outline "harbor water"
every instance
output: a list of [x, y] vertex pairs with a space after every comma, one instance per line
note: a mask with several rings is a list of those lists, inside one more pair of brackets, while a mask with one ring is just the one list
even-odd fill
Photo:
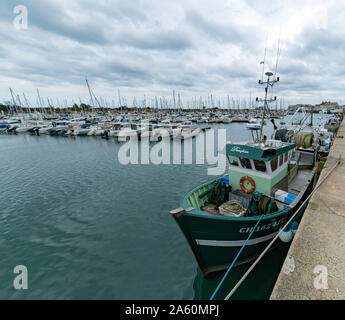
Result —
[[[36, 136], [28, 134], [0, 135], [0, 299], [209, 299], [221, 278], [221, 273], [217, 278], [210, 280], [203, 279], [188, 244], [168, 211], [178, 207], [182, 196], [193, 187], [215, 177], [207, 175], [208, 164], [186, 164], [154, 165], [134, 164], [122, 165], [118, 159], [118, 152], [122, 145], [113, 139], [106, 140], [99, 137], [54, 137], [47, 135]], [[270, 252], [238, 290], [233, 299], [268, 299], [288, 249], [287, 244]], [[227, 129], [227, 140], [242, 141], [251, 137], [245, 123], [210, 125], [214, 129]], [[16, 265], [25, 265], [28, 270], [28, 290], [14, 290], [13, 283], [15, 276], [13, 270]], [[233, 269], [216, 298], [222, 299], [250, 265]], [[268, 122], [264, 133], [269, 137], [274, 127]]]

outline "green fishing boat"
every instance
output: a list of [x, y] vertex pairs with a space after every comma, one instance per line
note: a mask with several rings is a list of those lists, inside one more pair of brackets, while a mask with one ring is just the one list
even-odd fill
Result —
[[[186, 238], [192, 250], [198, 264], [204, 276], [229, 267], [261, 217], [261, 220], [248, 241], [244, 249], [236, 261], [235, 266], [249, 261], [256, 258], [301, 205], [312, 190], [316, 168], [317, 154], [317, 146], [314, 153], [297, 150], [295, 144], [276, 140], [269, 140], [262, 135], [262, 125], [256, 139], [253, 134], [253, 141], [240, 143], [227, 143], [225, 150], [229, 164], [229, 174], [198, 186], [186, 194], [183, 199], [180, 207], [170, 212]], [[280, 79], [269, 80], [273, 73], [265, 73], [268, 77], [265, 100], [265, 108], [269, 101], [267, 97], [268, 87]], [[300, 210], [294, 220], [300, 219], [303, 210]]]

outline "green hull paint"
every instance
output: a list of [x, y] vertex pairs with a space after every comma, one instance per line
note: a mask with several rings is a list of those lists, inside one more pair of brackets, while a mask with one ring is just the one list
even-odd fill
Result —
[[[233, 260], [242, 246], [218, 246], [198, 245], [196, 240], [239, 241], [240, 240], [245, 241], [252, 230], [258, 218], [259, 217], [253, 217], [246, 220], [237, 218], [229, 219], [230, 217], [210, 215], [199, 210], [194, 210], [184, 214], [176, 219], [176, 221], [183, 232], [188, 241], [201, 269], [204, 273], [218, 269], [223, 269], [223, 265], [229, 265]], [[290, 218], [292, 210], [289, 208], [276, 214], [269, 216], [263, 218], [258, 227], [251, 237], [252, 240], [270, 235], [276, 233], [283, 224]], [[271, 239], [257, 244], [246, 246], [237, 262], [240, 263], [256, 256], [261, 253], [264, 248]]]
[[[258, 220], [260, 216], [250, 217], [234, 217], [219, 215], [213, 215], [199, 209], [206, 199], [199, 199], [198, 195], [209, 189], [215, 180], [213, 180], [194, 189], [187, 194], [182, 201], [181, 206], [186, 209], [192, 206], [194, 210], [185, 213], [179, 216], [174, 216], [175, 220], [185, 236], [192, 250], [200, 268], [205, 276], [209, 273], [227, 268], [232, 262], [236, 256]], [[257, 228], [254, 232], [250, 239], [251, 243], [245, 247], [235, 265], [235, 266], [249, 261], [258, 256], [273, 238], [279, 230], [288, 220], [297, 208], [299, 207], [311, 190], [312, 186], [311, 180], [309, 187], [303, 196], [294, 208], [288, 207], [281, 211], [264, 216]], [[303, 210], [301, 210], [294, 220], [299, 220], [302, 214]], [[198, 244], [197, 240], [202, 240]]]

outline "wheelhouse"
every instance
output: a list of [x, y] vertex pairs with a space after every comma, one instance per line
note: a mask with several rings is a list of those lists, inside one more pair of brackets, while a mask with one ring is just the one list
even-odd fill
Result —
[[255, 190], [267, 196], [272, 196], [272, 190], [281, 188], [288, 184], [288, 165], [291, 159], [293, 150], [296, 148], [296, 144], [285, 143], [273, 140], [267, 142], [264, 147], [258, 148], [258, 145], [253, 143], [243, 143], [236, 144], [228, 143], [226, 147], [226, 153], [229, 163], [229, 182], [233, 190], [243, 189], [241, 191], [249, 190], [243, 185], [243, 180], [251, 180], [254, 182]]

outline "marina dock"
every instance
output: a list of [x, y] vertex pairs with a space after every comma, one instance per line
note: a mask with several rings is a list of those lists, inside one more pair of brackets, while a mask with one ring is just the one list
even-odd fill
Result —
[[345, 120], [340, 126], [336, 137], [324, 167], [319, 178], [319, 183], [330, 172], [341, 156], [341, 161], [314, 193], [311, 198], [289, 250], [287, 258], [279, 275], [271, 295], [270, 300], [332, 300], [345, 298], [345, 199], [344, 195], [345, 183]]

